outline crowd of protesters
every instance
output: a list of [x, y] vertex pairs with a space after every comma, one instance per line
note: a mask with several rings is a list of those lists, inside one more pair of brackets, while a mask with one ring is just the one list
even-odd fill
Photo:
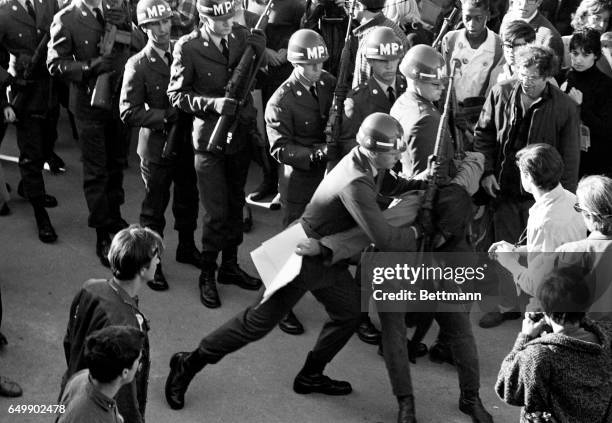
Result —
[[[360, 290], [348, 270], [365, 248], [390, 251], [488, 252], [497, 272], [487, 283], [495, 302], [478, 324], [486, 329], [524, 316], [522, 329], [511, 352], [502, 363], [495, 391], [506, 403], [522, 407], [519, 421], [612, 422], [612, 291], [608, 269], [612, 219], [612, 43], [610, 0], [517, 0], [275, 0], [271, 14], [266, 0], [142, 0], [117, 3], [109, 0], [0, 0], [0, 142], [8, 124], [15, 124], [21, 178], [14, 191], [31, 204], [39, 241], [52, 245], [58, 238], [49, 209], [62, 206], [45, 188], [43, 168], [61, 175], [67, 166], [54, 151], [60, 107], [65, 107], [81, 154], [88, 224], [96, 233], [95, 255], [113, 274], [109, 280], [88, 280], [73, 299], [64, 344], [67, 369], [61, 384], [62, 423], [96, 417], [97, 421], [144, 423], [150, 363], [149, 324], [135, 297], [144, 285], [157, 292], [170, 289], [161, 264], [166, 209], [171, 201], [179, 241], [175, 261], [200, 268], [198, 286], [201, 303], [209, 309], [222, 306], [216, 284], [233, 284], [247, 290], [259, 290], [263, 281], [241, 269], [238, 260], [244, 230], [245, 186], [251, 161], [259, 163], [263, 178], [248, 200], [281, 204], [284, 228], [300, 221], [308, 237], [296, 250], [304, 259], [300, 275], [260, 307], [250, 307], [202, 339], [195, 350], [173, 354], [164, 397], [172, 409], [183, 408], [188, 387], [198, 372], [277, 327], [294, 336], [305, 330], [292, 308], [308, 290], [324, 305], [330, 318], [294, 381], [294, 392], [345, 395], [353, 391], [350, 383], [325, 376], [322, 371], [355, 332], [362, 341], [380, 346], [398, 404], [398, 423], [417, 422], [409, 362], [421, 354], [456, 365], [460, 391], [458, 409], [476, 422], [494, 421], [480, 398], [479, 355], [469, 319], [471, 304], [443, 307], [429, 316], [379, 312], [382, 333], [360, 307]], [[125, 192], [122, 181], [133, 130], [137, 130], [142, 192]], [[441, 329], [429, 351], [418, 335], [406, 344], [406, 328], [413, 321], [424, 333], [435, 318]], [[143, 197], [138, 225], [129, 226], [120, 212], [127, 196]], [[0, 166], [0, 217], [10, 214], [11, 189]], [[18, 384], [0, 375], [0, 396], [22, 396]], [[250, 74], [256, 75], [259, 103], [249, 93], [238, 98]], [[424, 214], [424, 192], [435, 181], [439, 192]], [[234, 123], [218, 132], [221, 115]], [[199, 214], [202, 220], [200, 242], [196, 241]], [[449, 93], [450, 114], [443, 103]], [[7, 342], [0, 332], [0, 349]], [[268, 25], [258, 27], [264, 14]]]

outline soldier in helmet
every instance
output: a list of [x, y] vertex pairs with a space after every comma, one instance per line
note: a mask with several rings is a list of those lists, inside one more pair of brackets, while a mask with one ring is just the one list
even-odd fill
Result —
[[[396, 117], [402, 125], [408, 147], [401, 159], [402, 171], [405, 176], [414, 176], [427, 170], [429, 157], [433, 154], [441, 115], [434, 102], [440, 100], [444, 88], [445, 70], [445, 63], [441, 54], [431, 47], [423, 45], [415, 45], [404, 57], [398, 68], [407, 79], [407, 91], [398, 99], [391, 110], [391, 115]], [[469, 317], [469, 311], [464, 304], [450, 304], [447, 311], [436, 313], [435, 317], [441, 329], [436, 344], [431, 347], [430, 352], [431, 359], [452, 361], [456, 364], [461, 392], [459, 406], [461, 411], [471, 416], [474, 422], [492, 422], [492, 417], [483, 406], [479, 397], [479, 368], [477, 351]], [[466, 153], [465, 158], [455, 146], [447, 126], [437, 167], [438, 184], [443, 187], [461, 185], [470, 195], [474, 193], [483, 170], [483, 156], [479, 153]], [[412, 388], [409, 379], [409, 371], [398, 372], [390, 373], [396, 395], [411, 395]], [[447, 246], [446, 251], [472, 251], [465, 241], [465, 232], [452, 246]], [[476, 164], [463, 174], [465, 180], [458, 183], [459, 170], [468, 168], [465, 163]], [[463, 202], [457, 202], [457, 213], [461, 212], [465, 207]], [[401, 421], [411, 422], [415, 420], [408, 419]], [[467, 193], [459, 191], [458, 196]], [[413, 408], [407, 404], [407, 409]]]
[[[283, 207], [283, 224], [286, 226], [300, 217], [324, 175], [327, 161], [327, 151], [324, 132], [337, 79], [323, 69], [323, 64], [329, 57], [328, 51], [322, 36], [310, 29], [301, 29], [294, 33], [289, 40], [287, 58], [294, 68], [288, 79], [277, 89], [268, 102], [265, 112], [266, 127], [272, 155], [282, 165], [279, 180], [280, 201]], [[280, 328], [287, 333], [300, 334], [305, 330], [294, 314], [290, 313], [281, 323]]]
[[[59, 9], [57, 4], [53, 1], [43, 3], [29, 0], [23, 1], [0, 1], [0, 47], [11, 57], [8, 66], [0, 64], [0, 95], [5, 97], [6, 87], [10, 87], [11, 103], [5, 103], [7, 98], [0, 100], [3, 114], [1, 118], [2, 122], [15, 123], [19, 150], [19, 167], [22, 178], [18, 188], [18, 193], [29, 200], [32, 206], [40, 240], [45, 243], [52, 243], [58, 238], [46, 209], [58, 205], [56, 198], [46, 193], [42, 170], [45, 160], [45, 148], [51, 143], [56, 124], [58, 109], [57, 97], [50, 95], [52, 82], [45, 67], [45, 58], [44, 35], [48, 32], [54, 15]], [[42, 41], [42, 57], [33, 67], [32, 58]], [[26, 81], [26, 73], [30, 74]], [[18, 109], [16, 98], [20, 104]]]
[[[192, 379], [205, 365], [216, 363], [228, 354], [266, 335], [308, 290], [325, 306], [330, 318], [325, 324], [313, 350], [309, 352], [304, 365], [294, 380], [293, 391], [302, 394], [316, 392], [332, 395], [348, 395], [353, 389], [348, 382], [333, 380], [323, 374], [324, 368], [349, 340], [360, 322], [360, 291], [349, 271], [346, 261], [326, 266], [327, 255], [311, 249], [319, 247], [316, 242], [306, 241], [298, 246], [297, 254], [306, 253], [299, 275], [290, 283], [276, 292], [263, 304], [256, 303], [204, 338], [195, 351], [176, 353], [171, 360], [171, 370], [166, 382], [166, 399], [172, 408], [179, 409], [184, 406], [184, 395]], [[386, 222], [376, 201], [377, 185], [376, 178], [387, 175], [386, 171], [395, 165], [405, 147], [402, 137], [403, 131], [398, 121], [386, 114], [376, 113], [366, 118], [357, 138], [359, 145], [343, 158], [320, 184], [299, 220], [307, 235], [316, 239], [358, 226], [371, 237], [371, 241], [390, 251], [415, 248], [419, 230], [412, 227], [394, 228]], [[421, 183], [400, 179], [393, 187], [397, 193], [421, 187]]]
[[[403, 47], [400, 40], [391, 28], [380, 26], [367, 33], [363, 46], [365, 57], [372, 70], [372, 75], [360, 85], [349, 92], [344, 103], [344, 113], [337, 159], [327, 167], [333, 167], [338, 160], [349, 152], [357, 145], [356, 138], [360, 125], [366, 117], [375, 112], [389, 113], [395, 99], [405, 91], [406, 82], [403, 76], [397, 73], [399, 63], [403, 54]], [[357, 333], [360, 339], [369, 344], [378, 345], [380, 341], [380, 333], [369, 319], [368, 314], [364, 312]]]
[[389, 27], [399, 39], [403, 49], [403, 53], [407, 52], [410, 47], [408, 40], [404, 32], [397, 24], [386, 17], [382, 11], [386, 0], [355, 0], [354, 18], [357, 22], [358, 26], [353, 30], [353, 38], [351, 46], [351, 56], [355, 62], [350, 71], [354, 72], [352, 82], [352, 88], [356, 87], [367, 80], [371, 75], [371, 68], [365, 56], [365, 40], [368, 33], [378, 27]]
[[[197, 180], [193, 163], [193, 149], [188, 138], [188, 129], [179, 131], [180, 142], [174, 142], [176, 157], [162, 157], [162, 150], [172, 126], [176, 124], [178, 111], [170, 105], [166, 92], [170, 77], [170, 67], [172, 63], [170, 44], [172, 11], [169, 4], [164, 0], [141, 0], [137, 6], [137, 14], [138, 24], [148, 36], [148, 42], [145, 48], [131, 58], [126, 64], [121, 95], [120, 112], [122, 120], [130, 126], [140, 127], [139, 141], [137, 150], [141, 160], [141, 175], [145, 185], [145, 197], [142, 204], [140, 216], [140, 225], [153, 229], [162, 237], [165, 225], [164, 214], [170, 199], [170, 186], [174, 182], [173, 209], [175, 220], [175, 228], [179, 233], [179, 242], [176, 254], [177, 261], [199, 267], [201, 258], [194, 241], [194, 232], [197, 226], [198, 203]], [[153, 290], [165, 290], [169, 288], [160, 263], [156, 270], [154, 280], [146, 282]]]
[[[74, 115], [82, 152], [84, 192], [89, 212], [88, 225], [96, 230], [96, 253], [101, 263], [108, 268], [108, 253], [111, 242], [110, 235], [128, 226], [121, 216], [120, 206], [124, 203], [123, 172], [127, 159], [124, 141], [129, 130], [119, 119], [119, 95], [124, 66], [130, 54], [130, 45], [115, 42], [112, 52], [101, 56], [99, 44], [104, 35], [107, 24], [115, 26], [119, 30], [128, 32], [131, 40], [131, 25], [128, 8], [125, 2], [119, 6], [106, 0], [81, 0], [72, 2], [54, 17], [50, 32], [51, 36], [48, 46], [47, 66], [51, 75], [69, 82], [69, 109]], [[109, 109], [92, 105], [91, 98], [99, 75], [110, 74], [109, 89], [111, 101]]]
[[[180, 39], [175, 47], [168, 94], [172, 105], [193, 116], [193, 145], [195, 149], [195, 167], [197, 175], [199, 195], [204, 211], [202, 241], [203, 248], [199, 283], [201, 303], [208, 308], [218, 308], [221, 304], [215, 283], [234, 284], [246, 290], [258, 290], [262, 281], [247, 274], [238, 265], [238, 247], [242, 242], [242, 212], [245, 200], [244, 189], [251, 157], [249, 148], [248, 133], [255, 124], [256, 113], [250, 94], [245, 104], [238, 106], [236, 100], [225, 96], [225, 87], [247, 46], [251, 45], [258, 55], [265, 51], [265, 37], [261, 31], [250, 32], [244, 27], [233, 24], [234, 2], [230, 0], [198, 0], [197, 7], [202, 25], [196, 30]], [[235, 116], [239, 123], [223, 152], [207, 151], [209, 139], [220, 115]], [[221, 265], [216, 276], [218, 252], [221, 252]]]

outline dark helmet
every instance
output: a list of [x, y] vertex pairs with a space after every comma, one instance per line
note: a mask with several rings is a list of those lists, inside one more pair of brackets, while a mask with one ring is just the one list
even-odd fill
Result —
[[377, 152], [384, 152], [392, 150], [398, 150], [402, 152], [407, 149], [406, 143], [403, 139], [404, 132], [400, 123], [393, 117], [388, 114], [378, 112], [371, 114], [365, 118], [360, 127], [356, 136], [357, 143], [361, 146], [369, 150]]
[[368, 33], [364, 41], [365, 57], [369, 59], [388, 60], [393, 60], [401, 58], [403, 54], [403, 46], [399, 38], [391, 28], [379, 26]]
[[137, 5], [136, 13], [138, 25], [142, 25], [151, 22], [155, 22], [171, 18], [172, 16], [172, 11], [170, 5], [164, 0], [140, 0]]
[[414, 80], [435, 81], [441, 81], [445, 76], [445, 62], [442, 55], [432, 47], [425, 45], [415, 45], [407, 52], [399, 66], [400, 72], [406, 77]]
[[235, 15], [235, 9], [233, 0], [197, 0], [197, 7], [198, 13], [209, 17], [215, 19], [229, 19]]
[[325, 42], [320, 34], [310, 29], [300, 29], [293, 34], [289, 40], [287, 51], [287, 58], [290, 63], [305, 63], [309, 64], [325, 62], [329, 58], [329, 54]]
[[363, 5], [366, 10], [378, 10], [383, 8], [385, 4], [385, 0], [356, 0]]

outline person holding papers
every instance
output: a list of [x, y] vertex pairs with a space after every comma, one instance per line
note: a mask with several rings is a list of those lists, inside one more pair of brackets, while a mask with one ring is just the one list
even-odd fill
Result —
[[[330, 318], [325, 324], [315, 345], [308, 354], [304, 365], [295, 378], [293, 388], [296, 393], [305, 394], [315, 392], [331, 395], [346, 395], [352, 391], [351, 383], [331, 379], [323, 374], [324, 368], [350, 339], [360, 322], [360, 288], [354, 281], [345, 262], [328, 264], [324, 253], [313, 256], [304, 256], [300, 273], [291, 282], [274, 293], [267, 301], [251, 306], [202, 339], [198, 347], [193, 352], [180, 352], [173, 355], [165, 388], [166, 400], [172, 409], [181, 409], [184, 405], [184, 396], [192, 379], [206, 364], [215, 364], [225, 356], [262, 337], [271, 331], [308, 290], [325, 306]], [[374, 113], [364, 120], [357, 136], [358, 146], [342, 159], [320, 184], [299, 220], [307, 237], [317, 239], [358, 226], [370, 237], [371, 241], [386, 251], [415, 250], [417, 240], [422, 232], [416, 227], [392, 227], [385, 219], [376, 201], [380, 188], [389, 186], [389, 194], [398, 194], [413, 189], [424, 189], [423, 182], [398, 178], [393, 181], [386, 171], [393, 167], [406, 147], [401, 126], [397, 120], [386, 114]], [[296, 253], [301, 254], [309, 247], [306, 239], [297, 246]]]

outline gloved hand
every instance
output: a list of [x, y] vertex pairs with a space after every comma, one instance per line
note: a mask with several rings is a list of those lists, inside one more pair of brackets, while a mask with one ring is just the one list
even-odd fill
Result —
[[258, 57], [265, 51], [266, 47], [266, 37], [263, 31], [258, 29], [252, 29], [249, 36], [246, 41], [248, 45], [252, 46]]
[[106, 55], [104, 56], [100, 56], [96, 58], [89, 61], [90, 72], [94, 76], [101, 75], [99, 74], [110, 72], [114, 70], [113, 65], [114, 59], [112, 55]]
[[128, 21], [128, 16], [127, 12], [124, 8], [120, 7], [114, 7], [105, 11], [104, 18], [106, 22], [112, 25], [119, 26], [117, 27], [124, 26]]
[[326, 163], [328, 159], [328, 155], [327, 144], [323, 143], [315, 144], [310, 155], [310, 165], [311, 169], [315, 169], [325, 167]]
[[219, 97], [214, 100], [214, 104], [213, 106], [215, 111], [220, 114], [224, 115], [231, 116], [235, 115], [237, 108], [237, 101], [234, 99], [226, 97]]

